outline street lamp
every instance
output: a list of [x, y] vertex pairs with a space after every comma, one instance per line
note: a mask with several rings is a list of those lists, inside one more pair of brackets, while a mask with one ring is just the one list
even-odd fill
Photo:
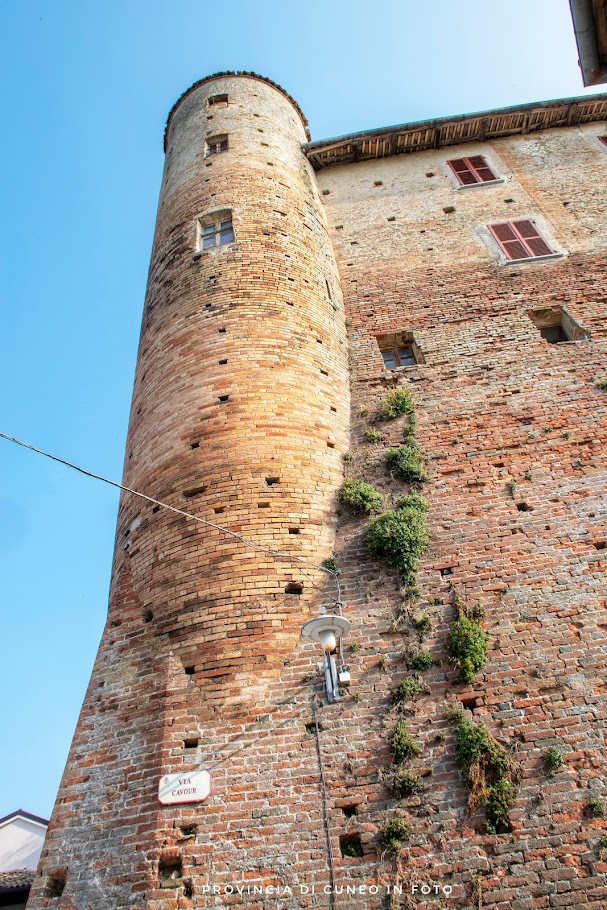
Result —
[[329, 703], [333, 703], [340, 698], [339, 689], [339, 679], [334, 659], [331, 652], [335, 650], [341, 637], [351, 629], [351, 623], [341, 615], [327, 613], [318, 616], [306, 622], [302, 629], [302, 636], [316, 642], [320, 643], [324, 653], [324, 670], [327, 696]]

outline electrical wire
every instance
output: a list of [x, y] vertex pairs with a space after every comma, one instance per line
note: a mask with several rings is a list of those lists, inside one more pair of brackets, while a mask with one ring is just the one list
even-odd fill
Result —
[[330, 905], [334, 910], [338, 910], [338, 906], [336, 892], [336, 882], [333, 851], [332, 849], [330, 823], [328, 808], [328, 799], [326, 782], [320, 737], [320, 732], [317, 714], [317, 699], [315, 694], [312, 699], [312, 708], [315, 726], [317, 753], [320, 775], [323, 806], [323, 817], [326, 836], [328, 857], [329, 861], [330, 885], [331, 890], [330, 897]]
[[90, 471], [23, 441], [0, 432], [0, 437], [64, 465], [92, 478], [103, 482], [168, 510], [226, 534], [236, 539], [246, 546], [259, 552], [270, 554], [277, 558], [301, 563], [326, 573], [334, 579], [337, 590], [337, 603], [341, 604], [341, 589], [338, 571], [314, 563], [303, 557], [286, 553], [259, 545], [245, 537], [222, 526], [206, 520], [112, 480]]

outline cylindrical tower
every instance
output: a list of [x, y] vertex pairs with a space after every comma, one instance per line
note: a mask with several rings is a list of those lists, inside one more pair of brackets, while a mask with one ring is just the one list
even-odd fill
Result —
[[319, 569], [266, 552], [273, 549], [318, 564], [333, 551], [335, 499], [347, 442], [349, 406], [345, 325], [338, 274], [313, 174], [300, 146], [307, 139], [305, 121], [296, 103], [276, 84], [253, 74], [223, 74], [203, 79], [181, 97], [170, 114], [166, 132], [166, 157], [142, 327], [123, 483], [210, 522], [206, 526], [124, 493], [120, 506], [108, 621], [70, 755], [29, 906], [98, 908], [155, 906], [154, 890], [163, 876], [158, 851], [170, 853], [176, 818], [157, 804], [158, 777], [205, 758], [203, 747], [223, 727], [234, 735], [249, 721], [269, 712], [268, 686], [275, 690], [298, 646], [301, 625], [323, 597], [333, 597], [331, 582]]

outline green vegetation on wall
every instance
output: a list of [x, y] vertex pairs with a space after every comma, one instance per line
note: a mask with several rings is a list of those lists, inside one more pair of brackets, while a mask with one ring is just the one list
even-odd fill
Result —
[[481, 622], [484, 616], [484, 610], [480, 607], [470, 608], [453, 588], [455, 596], [455, 606], [458, 612], [458, 618], [451, 629], [447, 644], [448, 655], [459, 669], [460, 681], [470, 683], [476, 674], [480, 672], [486, 663], [489, 644], [489, 637], [482, 627]]
[[472, 814], [480, 804], [485, 804], [487, 831], [491, 833], [503, 833], [510, 830], [509, 812], [516, 795], [516, 788], [513, 780], [514, 771], [510, 757], [506, 750], [492, 735], [483, 723], [474, 721], [465, 715], [463, 709], [457, 708], [448, 713], [449, 718], [456, 722], [456, 758], [469, 791], [469, 809]]
[[403, 819], [396, 817], [387, 822], [382, 829], [380, 835], [380, 839], [383, 845], [395, 853], [399, 852], [404, 841], [408, 839], [410, 832], [410, 827]]
[[414, 423], [414, 403], [410, 392], [408, 388], [397, 388], [392, 391], [383, 401], [379, 410], [378, 415], [379, 419], [387, 421], [395, 419], [406, 414], [409, 415], [410, 423], [412, 418]]
[[406, 585], [410, 587], [415, 585], [416, 574], [421, 558], [429, 546], [430, 540], [425, 514], [417, 508], [405, 507], [384, 514], [372, 522], [365, 531], [365, 542], [370, 553], [398, 569]]
[[399, 720], [395, 726], [390, 739], [390, 747], [393, 760], [395, 764], [401, 764], [405, 761], [421, 754], [421, 746], [411, 735], [407, 722], [404, 720]]
[[385, 456], [386, 465], [398, 477], [406, 482], [413, 484], [422, 484], [428, 481], [429, 475], [426, 469], [424, 457], [414, 440], [404, 445], [388, 449]]
[[354, 512], [360, 514], [370, 514], [374, 512], [380, 512], [383, 507], [384, 499], [383, 495], [370, 484], [362, 480], [348, 479], [343, 484], [338, 494], [339, 501]]

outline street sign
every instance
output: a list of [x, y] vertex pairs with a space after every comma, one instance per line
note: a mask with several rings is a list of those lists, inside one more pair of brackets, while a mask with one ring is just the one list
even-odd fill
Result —
[[211, 794], [211, 777], [210, 772], [203, 770], [192, 770], [163, 776], [160, 780], [159, 785], [158, 797], [161, 804], [165, 805], [197, 802], [205, 800]]

